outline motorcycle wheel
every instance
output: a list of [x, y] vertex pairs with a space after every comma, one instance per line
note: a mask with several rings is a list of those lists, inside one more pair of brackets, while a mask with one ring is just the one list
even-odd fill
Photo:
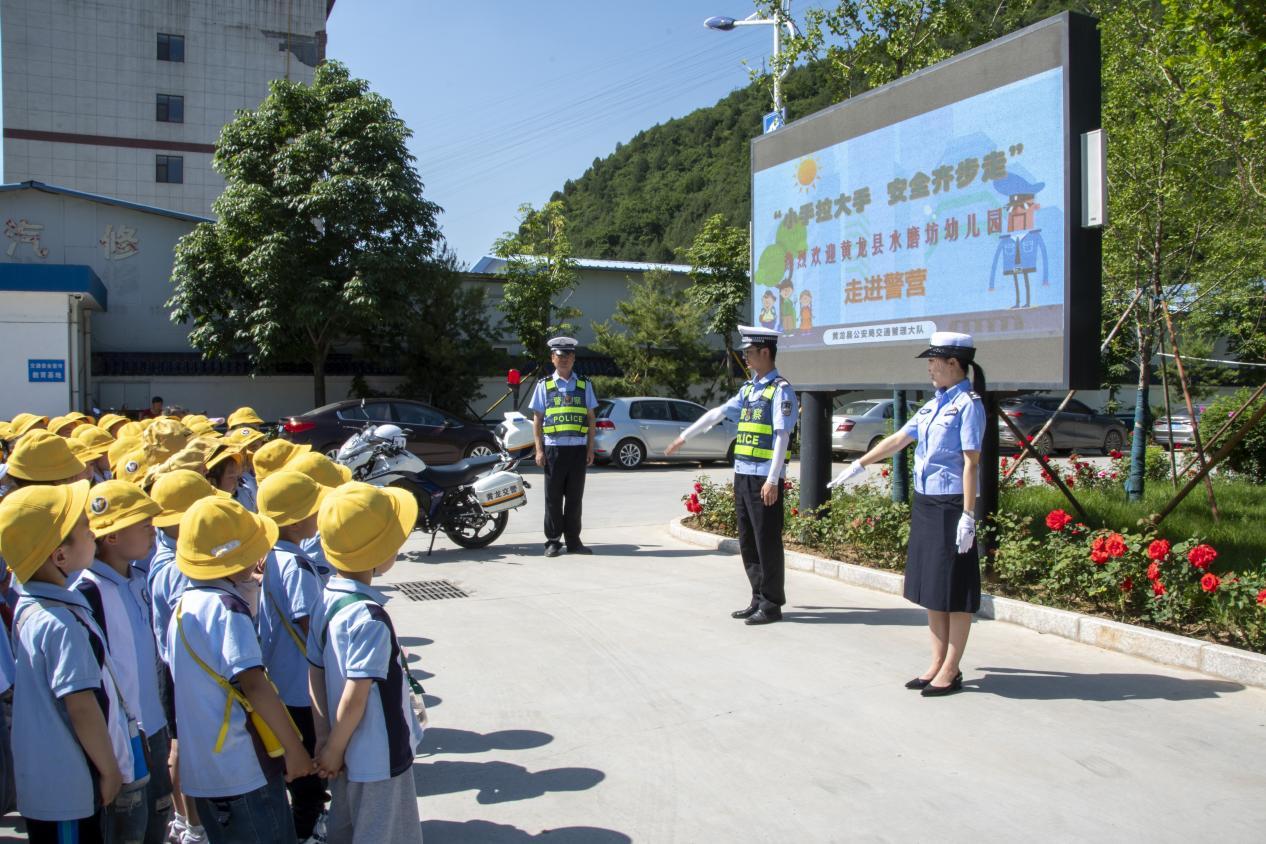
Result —
[[444, 527], [444, 532], [449, 539], [459, 546], [469, 549], [479, 549], [487, 546], [496, 540], [504, 531], [508, 523], [509, 511], [502, 511], [485, 518], [484, 522], [476, 529], [466, 525], [455, 527]]

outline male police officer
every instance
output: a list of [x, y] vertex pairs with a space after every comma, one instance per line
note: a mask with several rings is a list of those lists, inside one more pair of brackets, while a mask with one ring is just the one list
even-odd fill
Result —
[[732, 613], [732, 617], [746, 620], [747, 625], [766, 624], [781, 620], [781, 607], [784, 603], [784, 558], [782, 541], [785, 458], [790, 437], [798, 418], [798, 403], [792, 387], [775, 369], [778, 331], [768, 328], [739, 326], [745, 360], [754, 375], [727, 404], [711, 410], [685, 430], [665, 451], [672, 456], [689, 438], [712, 427], [730, 411], [737, 411], [740, 418], [734, 452], [735, 477], [734, 486], [740, 549], [751, 588], [750, 606]]
[[546, 481], [545, 556], [554, 557], [561, 553], [562, 539], [570, 553], [591, 554], [591, 550], [582, 544], [580, 537], [582, 506], [586, 469], [594, 460], [594, 412], [597, 402], [591, 383], [572, 374], [577, 340], [569, 337], [555, 337], [548, 341], [555, 372], [550, 378], [538, 381], [530, 405], [534, 412], [535, 462], [544, 469]]

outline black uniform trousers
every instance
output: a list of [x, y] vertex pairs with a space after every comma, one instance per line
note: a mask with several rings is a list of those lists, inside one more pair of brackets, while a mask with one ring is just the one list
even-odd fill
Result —
[[784, 490], [781, 479], [778, 483], [777, 501], [769, 507], [762, 502], [761, 489], [767, 479], [765, 475], [748, 475], [735, 473], [734, 484], [739, 546], [743, 563], [752, 589], [752, 604], [763, 610], [777, 612], [786, 601], [784, 591], [784, 553], [782, 536], [784, 520]]
[[559, 545], [561, 537], [570, 550], [582, 545], [580, 538], [583, 497], [587, 464], [587, 445], [558, 446], [545, 445], [546, 507], [544, 529], [547, 545]]

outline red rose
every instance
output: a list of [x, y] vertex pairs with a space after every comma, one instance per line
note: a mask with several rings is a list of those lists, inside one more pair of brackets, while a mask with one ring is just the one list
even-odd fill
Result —
[[1166, 540], [1162, 539], [1158, 539], [1149, 544], [1147, 552], [1149, 559], [1156, 561], [1162, 561], [1166, 559], [1170, 553], [1171, 547], [1170, 543]]
[[1121, 591], [1128, 592], [1132, 590], [1134, 586], [1134, 583], [1131, 577], [1127, 577], [1121, 582], [1120, 587]]
[[1214, 573], [1206, 573], [1201, 579], [1201, 588], [1208, 593], [1212, 593], [1218, 590], [1221, 581]]
[[1007, 468], [1008, 464], [1008, 458], [1003, 456], [1000, 460], [1000, 467], [1003, 469]]
[[1061, 531], [1073, 520], [1063, 509], [1056, 509], [1047, 514], [1046, 521], [1048, 528], [1056, 532]]
[[1128, 550], [1128, 546], [1122, 536], [1117, 533], [1112, 533], [1107, 538], [1104, 545], [1104, 549], [1112, 558], [1121, 558]]
[[1152, 562], [1147, 569], [1147, 578], [1152, 581], [1157, 581], [1160, 576], [1160, 569], [1157, 562]]
[[696, 482], [693, 487], [695, 494], [702, 493], [704, 489], [702, 483]]
[[1164, 584], [1158, 580], [1152, 580], [1152, 589], [1155, 597], [1159, 597], [1163, 596], [1167, 593]]
[[1075, 487], [1075, 477], [1070, 475], [1066, 478], [1065, 482], [1067, 487], [1071, 488]]
[[1092, 550], [1091, 555], [1091, 560], [1097, 565], [1104, 565], [1109, 558], [1107, 552], [1100, 550]]
[[793, 516], [797, 516], [798, 514], [798, 508], [793, 507], [792, 509], [791, 507], [791, 515]]
[[699, 500], [697, 494], [692, 493], [689, 497], [689, 500], [691, 503], [698, 504]]
[[1121, 451], [1114, 449], [1109, 452], [1110, 458], [1115, 459], [1120, 459], [1124, 456]]
[[881, 477], [886, 478], [890, 476], [890, 471], [887, 467], [881, 470]]
[[1041, 479], [1046, 482], [1051, 482], [1052, 478], [1051, 474], [1047, 470], [1043, 469], [1041, 473]]
[[1266, 588], [1264, 588], [1256, 595], [1256, 600], [1258, 604], [1266, 606]]
[[784, 490], [790, 490], [792, 489], [792, 485], [790, 481], [784, 481], [783, 488], [784, 486]]
[[1191, 549], [1188, 553], [1187, 558], [1191, 565], [1199, 569], [1207, 571], [1213, 561], [1218, 555], [1215, 549], [1206, 544], [1201, 544]]
[[1017, 488], [1025, 486], [1025, 484], [1024, 480], [1021, 478], [1022, 479], [1018, 479], [1015, 481], [1015, 485]]

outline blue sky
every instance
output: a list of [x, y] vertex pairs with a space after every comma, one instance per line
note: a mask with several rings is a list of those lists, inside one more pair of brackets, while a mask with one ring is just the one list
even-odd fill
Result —
[[[494, 239], [516, 225], [519, 204], [541, 205], [566, 179], [580, 177], [595, 159], [607, 155], [639, 131], [713, 103], [750, 80], [744, 62], [759, 69], [770, 53], [772, 38], [770, 27], [748, 27], [725, 33], [705, 29], [702, 20], [718, 13], [742, 19], [754, 10], [751, 0], [536, 0], [470, 0], [440, 3], [435, 0], [377, 0], [373, 3], [337, 2], [328, 24], [328, 57], [342, 61], [392, 103], [414, 133], [411, 146], [428, 198], [445, 208], [440, 221], [449, 244], [468, 265], [490, 251]], [[824, 3], [794, 3], [797, 20], [806, 8]]]

